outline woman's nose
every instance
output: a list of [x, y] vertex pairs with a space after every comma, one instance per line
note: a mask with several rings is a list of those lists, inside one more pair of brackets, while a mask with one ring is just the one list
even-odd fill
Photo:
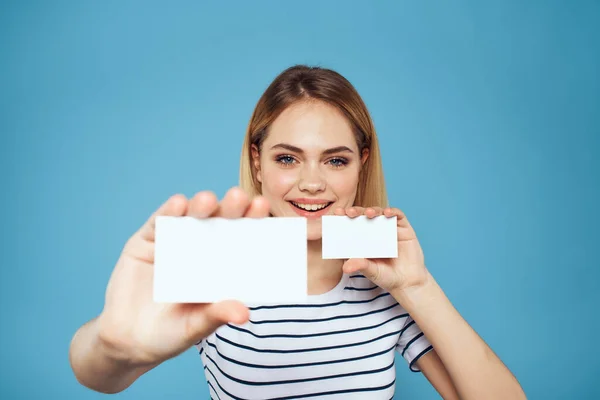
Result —
[[311, 193], [316, 193], [324, 191], [326, 187], [326, 183], [320, 172], [318, 167], [306, 166], [302, 172], [299, 183], [299, 190]]

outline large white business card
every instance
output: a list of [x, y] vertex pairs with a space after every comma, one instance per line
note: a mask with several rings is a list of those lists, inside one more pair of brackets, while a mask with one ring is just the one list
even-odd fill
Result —
[[158, 216], [156, 220], [154, 277], [154, 300], [158, 302], [185, 303], [215, 302], [227, 299], [233, 299], [248, 303], [276, 303], [304, 301], [307, 297], [307, 229], [305, 218], [249, 218], [231, 219]]

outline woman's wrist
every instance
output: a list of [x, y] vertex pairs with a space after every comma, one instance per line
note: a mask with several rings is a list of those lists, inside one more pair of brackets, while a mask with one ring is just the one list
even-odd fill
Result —
[[432, 275], [428, 271], [425, 279], [418, 285], [411, 286], [393, 291], [390, 293], [409, 314], [412, 314], [424, 309], [434, 306], [436, 302], [443, 298], [443, 293]]

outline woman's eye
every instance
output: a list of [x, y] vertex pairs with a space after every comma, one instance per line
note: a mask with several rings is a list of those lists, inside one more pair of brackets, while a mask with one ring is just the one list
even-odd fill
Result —
[[348, 161], [342, 158], [334, 158], [329, 161], [333, 167], [341, 167], [346, 165]]
[[285, 165], [289, 165], [293, 163], [294, 161], [293, 157], [289, 156], [281, 156], [277, 158], [277, 162], [278, 162]]

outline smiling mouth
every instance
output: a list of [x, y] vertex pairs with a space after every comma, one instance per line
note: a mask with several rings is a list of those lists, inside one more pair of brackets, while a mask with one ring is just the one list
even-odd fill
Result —
[[296, 208], [303, 211], [310, 212], [316, 212], [314, 213], [321, 211], [330, 206], [333, 202], [331, 202], [320, 204], [306, 204], [298, 203], [291, 201], [289, 202]]

